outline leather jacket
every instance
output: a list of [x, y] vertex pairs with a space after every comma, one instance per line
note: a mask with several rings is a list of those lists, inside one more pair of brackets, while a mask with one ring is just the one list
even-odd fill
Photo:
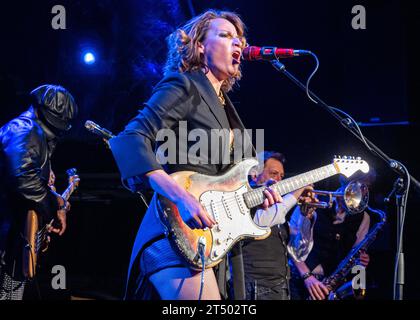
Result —
[[0, 251], [8, 250], [15, 246], [24, 221], [24, 214], [32, 208], [44, 218], [53, 217], [58, 208], [58, 203], [56, 197], [48, 186], [48, 182], [51, 168], [50, 163], [50, 158], [56, 144], [57, 138], [37, 117], [32, 107], [30, 109], [8, 123], [0, 129], [0, 168], [1, 184], [0, 219]]
[[72, 96], [62, 87], [51, 85], [44, 85], [32, 91], [33, 104], [29, 109], [0, 128], [0, 263], [7, 264], [20, 259], [22, 245], [25, 245], [22, 235], [27, 210], [35, 210], [38, 214], [40, 226], [56, 216], [58, 205], [57, 197], [48, 185], [51, 169], [50, 159], [59, 137], [71, 127], [70, 123], [75, 117], [77, 113], [77, 107]]

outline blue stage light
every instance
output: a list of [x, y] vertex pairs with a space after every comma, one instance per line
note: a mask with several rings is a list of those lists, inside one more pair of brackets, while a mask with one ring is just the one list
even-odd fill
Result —
[[95, 63], [95, 56], [92, 52], [88, 52], [84, 54], [83, 59], [86, 64], [90, 65], [94, 63]]

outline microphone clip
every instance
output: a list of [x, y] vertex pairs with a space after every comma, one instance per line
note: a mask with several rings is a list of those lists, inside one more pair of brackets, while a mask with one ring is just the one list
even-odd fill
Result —
[[285, 70], [285, 68], [286, 68], [284, 64], [279, 61], [275, 59], [274, 58], [271, 62], [271, 63], [276, 70], [281, 72]]
[[391, 198], [394, 194], [399, 195], [403, 193], [405, 188], [404, 179], [400, 177], [396, 179], [396, 180], [394, 183], [393, 188], [389, 194], [384, 200], [385, 203], [389, 203], [391, 199]]
[[390, 159], [389, 166], [401, 176], [406, 176], [407, 174], [405, 169], [401, 163], [395, 160]]
[[267, 47], [262, 47], [260, 53], [262, 60], [277, 60], [276, 53], [276, 47], [266, 46]]

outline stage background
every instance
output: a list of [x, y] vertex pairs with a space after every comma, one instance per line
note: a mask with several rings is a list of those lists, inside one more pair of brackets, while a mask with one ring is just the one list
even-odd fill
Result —
[[[248, 41], [251, 45], [288, 47], [311, 50], [319, 57], [320, 67], [311, 83], [311, 89], [326, 102], [347, 112], [362, 124], [364, 134], [390, 156], [403, 162], [414, 177], [420, 178], [418, 147], [419, 129], [419, 88], [417, 46], [420, 16], [417, 7], [408, 1], [263, 1], [185, 1], [181, 0], [145, 1], [60, 1], [66, 10], [67, 30], [54, 30], [51, 26], [53, 1], [17, 1], [5, 3], [0, 15], [2, 47], [0, 55], [0, 126], [28, 108], [28, 91], [44, 83], [61, 84], [72, 92], [80, 108], [80, 120], [58, 147], [53, 159], [53, 168], [58, 177], [59, 191], [66, 185], [64, 173], [67, 168], [76, 167], [81, 178], [80, 190], [71, 198], [72, 210], [68, 217], [68, 232], [62, 237], [54, 240], [42, 266], [39, 280], [42, 297], [52, 299], [67, 299], [71, 296], [98, 299], [121, 299], [132, 243], [145, 208], [140, 199], [121, 187], [118, 172], [110, 152], [101, 140], [84, 129], [84, 123], [88, 118], [118, 134], [149, 96], [152, 88], [162, 76], [162, 66], [166, 57], [166, 36], [193, 15], [210, 8], [234, 10], [242, 16], [248, 27]], [[368, 299], [390, 299], [392, 295], [393, 262], [395, 249], [395, 206], [384, 207], [383, 199], [390, 191], [396, 176], [381, 160], [374, 156], [326, 112], [309, 101], [304, 93], [268, 63], [256, 62], [243, 64], [243, 78], [231, 96], [247, 128], [265, 130], [265, 149], [282, 151], [287, 157], [286, 174], [291, 176], [329, 163], [335, 154], [362, 156], [374, 169], [378, 177], [371, 189], [371, 206], [389, 210], [389, 223], [371, 249], [371, 264], [367, 270], [372, 288], [368, 290]], [[420, 279], [417, 275], [418, 258], [419, 192], [412, 188], [408, 203], [405, 233], [406, 275], [405, 298], [419, 299]], [[311, 57], [283, 60], [289, 71], [305, 81], [316, 65]], [[65, 265], [67, 272], [67, 290], [55, 291], [50, 289], [51, 267], [56, 264]], [[353, 30], [351, 23], [353, 6], [362, 4], [366, 9], [367, 30]], [[316, 185], [318, 189], [334, 190], [338, 185], [338, 179], [332, 178]], [[96, 63], [90, 66], [83, 63], [82, 54], [91, 49], [96, 55]]]

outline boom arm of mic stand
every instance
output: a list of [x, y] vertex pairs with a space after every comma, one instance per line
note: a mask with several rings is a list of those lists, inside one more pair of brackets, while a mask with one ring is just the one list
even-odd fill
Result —
[[[392, 165], [395, 160], [392, 159], [388, 156], [385, 153], [369, 140], [364, 137], [363, 140], [355, 129], [354, 131], [353, 123], [348, 118], [344, 118], [336, 112], [322, 100], [310, 90], [308, 90], [312, 98], [326, 111], [336, 118], [340, 123], [344, 127], [349, 131], [357, 138], [361, 141], [367, 143], [370, 151], [378, 156], [386, 162], [393, 171], [400, 175], [401, 175], [401, 171], [397, 168]], [[306, 92], [306, 86], [289, 72], [286, 69], [284, 64], [277, 60], [272, 60], [271, 63], [275, 69], [282, 73], [304, 91]], [[410, 180], [415, 186], [416, 191], [420, 194], [420, 182], [410, 175]]]

